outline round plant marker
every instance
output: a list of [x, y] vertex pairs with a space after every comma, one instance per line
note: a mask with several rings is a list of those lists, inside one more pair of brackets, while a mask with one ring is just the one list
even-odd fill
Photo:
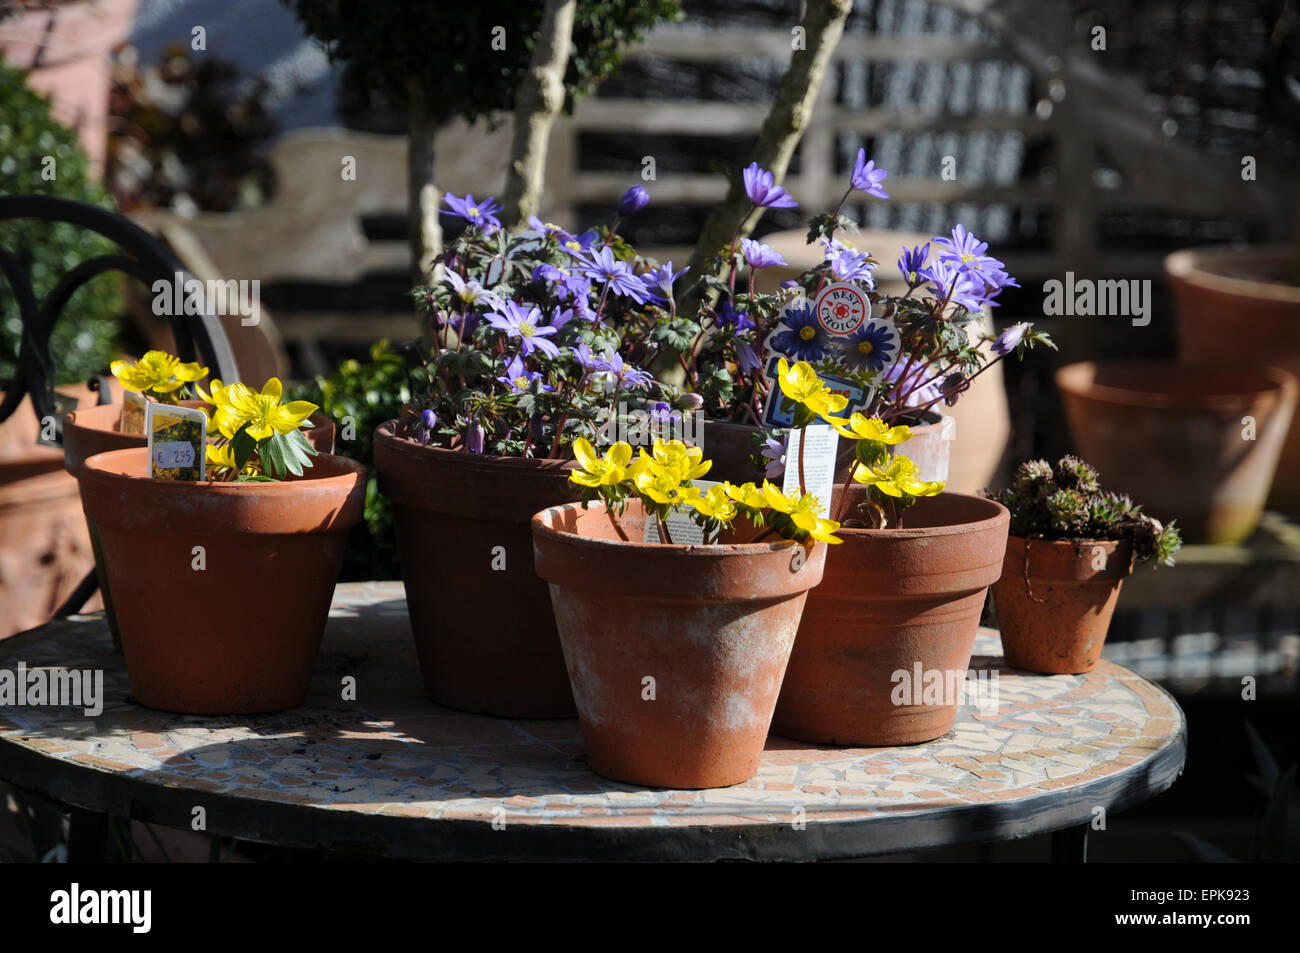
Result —
[[834, 335], [847, 335], [859, 328], [871, 315], [871, 303], [866, 292], [858, 286], [846, 283], [836, 283], [826, 287], [816, 297], [814, 307], [818, 321], [825, 330]]

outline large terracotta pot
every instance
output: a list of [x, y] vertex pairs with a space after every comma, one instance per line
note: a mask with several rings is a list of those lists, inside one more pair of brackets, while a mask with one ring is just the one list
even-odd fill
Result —
[[394, 420], [377, 427], [374, 440], [379, 489], [391, 500], [410, 619], [426, 691], [432, 701], [451, 708], [506, 717], [572, 717], [575, 711], [547, 587], [534, 570], [530, 520], [536, 512], [577, 496], [568, 478], [573, 461], [502, 458], [420, 445], [396, 434]]
[[[1300, 379], [1300, 287], [1290, 283], [1295, 251], [1289, 246], [1221, 246], [1180, 251], [1167, 257], [1164, 269], [1176, 304], [1180, 358], [1187, 362], [1215, 362], [1242, 370], [1260, 371], [1276, 365]], [[1283, 445], [1280, 467], [1268, 498], [1270, 507], [1300, 510], [1300, 427], [1292, 427]]]
[[1220, 362], [1208, 365], [1106, 364], [1081, 363], [1060, 368], [1056, 377], [1077, 452], [1100, 471], [1104, 487], [1132, 495], [1149, 514], [1166, 522], [1176, 519], [1186, 541], [1234, 545], [1249, 537], [1258, 523], [1294, 412], [1298, 392], [1295, 378], [1279, 369], [1239, 367]]
[[134, 698], [149, 707], [195, 714], [231, 714], [283, 710], [300, 704], [307, 690], [341, 564], [348, 530], [363, 518], [366, 468], [344, 457], [321, 454], [303, 477], [277, 482], [218, 483], [151, 480], [146, 476], [147, 448], [132, 448], [89, 457], [82, 466], [80, 485], [86, 516], [97, 524]]
[[[73, 592], [93, 566], [92, 548], [83, 517], [75, 480], [62, 470], [62, 454], [59, 449], [35, 444], [41, 428], [28, 397], [23, 399], [9, 419], [0, 424], [0, 639], [47, 622]], [[94, 398], [86, 387], [76, 386], [59, 390], [84, 402]], [[84, 606], [88, 612], [99, 607], [97, 598]]]
[[641, 504], [633, 502], [620, 520], [627, 542], [602, 506], [565, 505], [540, 512], [532, 521], [538, 573], [549, 583], [559, 633], [592, 769], [607, 777], [634, 784], [676, 788], [713, 788], [743, 783], [756, 772], [807, 592], [821, 580], [827, 546], [818, 542], [810, 552], [790, 541], [703, 546], [643, 544]]
[[1011, 536], [1007, 546], [1001, 579], [993, 586], [996, 611], [1006, 662], [1014, 667], [1044, 674], [1083, 674], [1097, 666], [1124, 578], [1133, 570], [1132, 546], [1126, 541], [1055, 541]]
[[[714, 461], [705, 479], [738, 483], [752, 482], [761, 483], [765, 472], [754, 465], [750, 455], [754, 452], [754, 437], [762, 428], [752, 425], [713, 420], [704, 420], [701, 443], [705, 458]], [[925, 416], [926, 423], [912, 427], [911, 439], [897, 447], [897, 451], [916, 462], [924, 480], [947, 482], [949, 475], [950, 450], [954, 439], [954, 420], [931, 410]], [[840, 439], [836, 480], [841, 483], [848, 480], [854, 457], [855, 442]]]
[[51, 99], [53, 113], [60, 122], [75, 129], [96, 173], [102, 172], [107, 143], [111, 50], [127, 38], [137, 7], [137, 0], [86, 0], [82, 2], [53, 3], [43, 7], [21, 11], [0, 22], [0, 55], [9, 65], [27, 72], [29, 86]]
[[[951, 729], [960, 700], [950, 688], [938, 700], [924, 693], [926, 680], [940, 672], [943, 686], [964, 686], [987, 589], [1001, 574], [1010, 515], [995, 501], [959, 494], [945, 493], [921, 500], [904, 514], [903, 529], [841, 529], [837, 534], [845, 541], [828, 552], [824, 580], [809, 595], [773, 723], [774, 733], [804, 741], [855, 746], [881, 746], [918, 743], [938, 738]], [[850, 505], [863, 495], [862, 487], [852, 486]]]

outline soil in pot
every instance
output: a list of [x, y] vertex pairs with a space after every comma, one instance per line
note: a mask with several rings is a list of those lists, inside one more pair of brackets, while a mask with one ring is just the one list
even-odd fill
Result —
[[632, 784], [689, 789], [721, 787], [745, 782], [756, 772], [807, 592], [821, 580], [827, 545], [818, 542], [811, 551], [786, 540], [707, 546], [642, 544], [641, 504], [633, 501], [616, 526], [600, 505], [584, 510], [579, 503], [550, 508], [533, 519], [538, 572], [548, 581], [563, 649], [592, 769], [607, 777]]
[[1283, 370], [1241, 368], [1220, 362], [1210, 365], [1178, 365], [1143, 363], [1075, 364], [1059, 369], [1056, 376], [1077, 452], [1099, 470], [1105, 486], [1141, 501], [1145, 512], [1166, 522], [1176, 518], [1185, 541], [1234, 545], [1248, 538], [1258, 524], [1291, 422], [1297, 398], [1297, 381]]
[[[1225, 246], [1190, 249], [1171, 254], [1165, 261], [1165, 272], [1176, 304], [1180, 360], [1190, 363], [1214, 362], [1222, 366], [1258, 371], [1273, 365], [1300, 379], [1300, 288], [1290, 282], [1295, 255], [1292, 246]], [[1283, 444], [1278, 471], [1268, 498], [1269, 507], [1300, 511], [1300, 427], [1293, 425]]]
[[1054, 541], [1013, 537], [1008, 541], [1001, 579], [994, 586], [995, 609], [1007, 663], [1013, 667], [1043, 674], [1079, 674], [1091, 671], [1097, 666], [1124, 578], [1133, 570], [1132, 548], [1127, 541]]
[[[946, 493], [923, 499], [904, 513], [903, 529], [841, 529], [837, 534], [845, 541], [827, 553], [824, 579], [809, 595], [773, 721], [773, 733], [815, 743], [861, 746], [913, 744], [937, 738], [951, 730], [958, 705], [980, 684], [979, 676], [968, 686], [970, 660], [987, 589], [1001, 574], [1009, 520], [1007, 510], [995, 501], [959, 494]], [[850, 505], [865, 495], [862, 487], [852, 485]]]
[[419, 445], [395, 433], [396, 421], [389, 421], [375, 431], [375, 456], [380, 490], [391, 500], [410, 620], [426, 692], [432, 701], [451, 708], [502, 717], [571, 718], [575, 711], [547, 587], [535, 572], [530, 522], [534, 513], [577, 497], [568, 477], [573, 461], [503, 458]]
[[83, 463], [80, 486], [86, 516], [97, 523], [133, 694], [137, 702], [154, 708], [196, 714], [232, 714], [283, 710], [300, 704], [306, 694], [339, 572], [348, 530], [362, 518], [367, 471], [362, 465], [342, 457], [320, 454], [302, 477], [279, 482], [205, 483], [152, 480], [146, 474], [147, 448], [134, 448], [92, 456]]

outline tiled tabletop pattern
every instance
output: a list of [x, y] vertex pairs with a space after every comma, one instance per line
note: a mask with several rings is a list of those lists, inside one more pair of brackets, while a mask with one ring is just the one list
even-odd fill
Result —
[[[981, 630], [972, 666], [999, 671], [1000, 708], [994, 715], [963, 707], [951, 735], [925, 745], [884, 749], [828, 749], [771, 736], [755, 779], [737, 787], [703, 791], [648, 790], [606, 780], [587, 770], [578, 721], [499, 720], [441, 709], [423, 698], [400, 582], [339, 585], [308, 702], [292, 712], [258, 717], [193, 717], [153, 711], [131, 703], [123, 658], [112, 651], [106, 625], [99, 614], [51, 623], [35, 638], [0, 647], [0, 668], [44, 665], [104, 669], [105, 708], [97, 718], [66, 708], [0, 708], [0, 744], [20, 745], [88, 771], [121, 773], [145, 783], [333, 811], [531, 825], [653, 827], [785, 824], [798, 815], [810, 826], [1032, 797], [1132, 771], [1164, 748], [1182, 744], [1184, 715], [1170, 697], [1150, 683], [1107, 661], [1088, 676], [1032, 676], [1002, 667], [997, 632]], [[356, 678], [356, 701], [343, 701], [341, 685], [346, 675]]]

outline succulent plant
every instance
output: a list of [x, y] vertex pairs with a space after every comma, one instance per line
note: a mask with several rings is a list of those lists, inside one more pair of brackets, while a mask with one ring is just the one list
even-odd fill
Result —
[[1010, 533], [1015, 536], [1060, 539], [1130, 540], [1137, 558], [1157, 565], [1174, 565], [1174, 554], [1181, 548], [1180, 534], [1174, 522], [1166, 524], [1141, 512], [1141, 507], [1125, 494], [1102, 490], [1097, 470], [1076, 456], [1066, 454], [1054, 466], [1043, 459], [1022, 462], [1014, 473], [1011, 487], [990, 496], [1007, 507], [1011, 514]]

